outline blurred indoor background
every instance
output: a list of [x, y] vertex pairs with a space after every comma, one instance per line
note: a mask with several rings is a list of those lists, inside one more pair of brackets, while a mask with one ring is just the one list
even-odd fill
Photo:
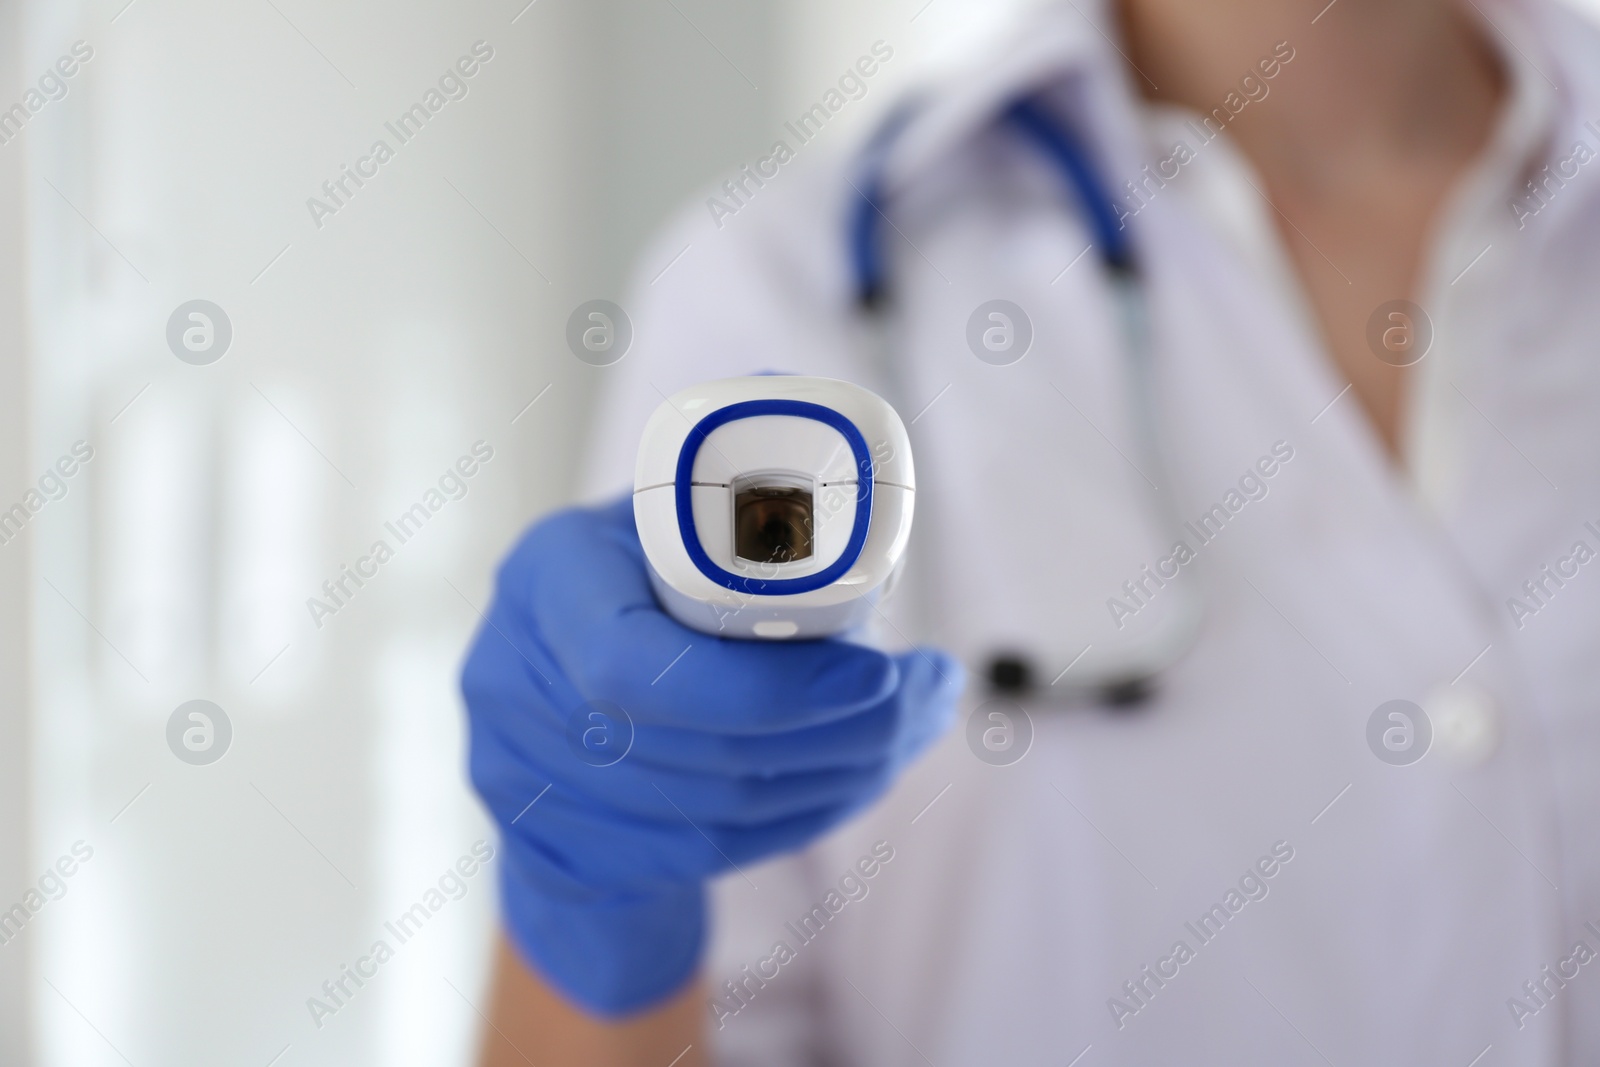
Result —
[[[493, 864], [465, 885], [332, 1015], [314, 1019], [307, 1002], [354, 962], [491, 830], [465, 785], [456, 671], [501, 553], [529, 520], [572, 496], [597, 369], [575, 359], [564, 341], [568, 314], [590, 298], [623, 299], [635, 258], [671, 213], [761, 153], [879, 39], [896, 55], [810, 151], [840, 150], [897, 92], [998, 24], [1021, 0], [775, 0], [497, 0], [310, 3], [302, 0], [3, 0], [0, 4], [0, 110], [0, 175], [0, 511], [22, 503], [29, 515], [21, 535], [0, 524], [0, 907], [25, 906], [31, 916], [20, 931], [0, 926], [0, 1064], [448, 1065], [469, 1062], [476, 1045], [495, 910]], [[453, 498], [333, 613], [313, 619], [306, 602], [362, 555], [477, 442], [494, 452]], [[169, 744], [168, 719], [188, 700], [212, 701], [232, 726], [224, 759], [191, 766]], [[176, 358], [167, 320], [193, 299], [217, 304], [232, 330], [223, 356], [201, 366]], [[387, 129], [465, 56], [441, 109], [402, 145]], [[308, 208], [382, 137], [396, 149], [359, 188], [348, 178], [333, 214]]]
[[[838, 151], [900, 91], [992, 31], [1028, 0], [454, 0], [346, 0], [0, 0], [0, 109], [22, 103], [26, 120], [0, 118], [0, 510], [47, 482], [23, 532], [0, 543], [0, 910], [39, 890], [43, 906], [0, 946], [0, 1063], [7, 1065], [443, 1065], [468, 1063], [476, 1046], [495, 911], [494, 864], [471, 879], [331, 1016], [315, 1019], [307, 1006], [491, 830], [465, 784], [456, 667], [488, 597], [494, 563], [525, 523], [574, 494], [592, 394], [603, 371], [575, 359], [564, 340], [568, 315], [591, 298], [623, 300], [634, 261], [669, 214], [762, 153], [878, 39], [895, 50], [865, 96], [822, 132], [823, 150]], [[494, 455], [337, 610], [313, 620], [306, 603], [359, 558], [478, 441]], [[475, 73], [450, 80], [446, 104], [330, 214], [308, 209], [380, 136], [465, 56]], [[232, 725], [225, 759], [193, 766], [169, 745], [168, 718], [188, 700], [213, 701]], [[167, 320], [191, 300], [213, 301], [232, 327], [226, 354], [204, 366], [176, 358]], [[671, 266], [671, 251], [637, 267], [646, 279]]]

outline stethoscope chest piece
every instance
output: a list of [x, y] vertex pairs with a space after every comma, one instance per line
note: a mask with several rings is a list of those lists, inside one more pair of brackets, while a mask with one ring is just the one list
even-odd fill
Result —
[[[1144, 280], [1135, 248], [1107, 184], [1095, 166], [1090, 151], [1042, 100], [1029, 96], [1013, 102], [1003, 112], [1003, 121], [1029, 141], [1060, 174], [1069, 199], [1076, 202], [1110, 288], [1118, 314], [1133, 423], [1140, 436], [1143, 469], [1160, 469], [1161, 452], [1151, 374], [1154, 363]], [[1191, 600], [1151, 646], [1127, 655], [1103, 648], [1074, 672], [1071, 664], [1054, 677], [1039, 672], [1038, 661], [1012, 647], [989, 648], [980, 673], [990, 696], [1045, 707], [1092, 706], [1121, 712], [1151, 705], [1158, 673], [1177, 661], [1192, 643], [1200, 614], [1199, 600]], [[869, 143], [853, 186], [856, 196], [850, 213], [847, 240], [854, 294], [878, 348], [883, 371], [892, 377], [897, 363], [886, 319], [895, 299], [882, 233], [888, 227], [886, 165], [894, 143], [912, 119], [915, 108], [897, 110]], [[1151, 507], [1164, 527], [1178, 527], [1172, 500], [1157, 491]]]
[[[1056, 702], [1056, 696], [1041, 691], [1037, 683], [1038, 676], [1030, 658], [1019, 653], [1007, 651], [996, 653], [989, 658], [983, 673], [988, 689], [993, 695], [1015, 699], [1025, 699], [1031, 696], [1047, 697], [1046, 703]], [[1138, 710], [1149, 704], [1156, 693], [1155, 678], [1146, 676], [1135, 676], [1098, 684], [1089, 690], [1076, 692], [1075, 699], [1059, 701], [1065, 704], [1081, 703], [1102, 707], [1110, 711], [1121, 712]]]

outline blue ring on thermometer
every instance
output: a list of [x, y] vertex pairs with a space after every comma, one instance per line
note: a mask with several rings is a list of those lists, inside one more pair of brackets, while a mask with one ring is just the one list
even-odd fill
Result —
[[[855, 424], [834, 409], [808, 402], [778, 399], [764, 399], [731, 404], [706, 415], [690, 431], [679, 453], [674, 485], [677, 519], [683, 545], [700, 573], [731, 591], [767, 596], [793, 595], [812, 591], [833, 584], [851, 569], [862, 554], [870, 525], [874, 482], [872, 457], [867, 442]], [[814, 574], [788, 579], [764, 579], [736, 574], [717, 566], [703, 548], [693, 519], [693, 465], [701, 447], [714, 429], [741, 419], [771, 415], [806, 418], [825, 424], [841, 434], [852, 450], [857, 476], [856, 508], [850, 537], [840, 559]]]

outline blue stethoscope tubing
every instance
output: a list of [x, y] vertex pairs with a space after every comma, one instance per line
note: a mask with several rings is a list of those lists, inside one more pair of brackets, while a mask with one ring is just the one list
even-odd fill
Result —
[[[1079, 138], [1040, 99], [1030, 96], [1018, 99], [1003, 111], [1003, 123], [1033, 144], [1060, 175], [1083, 218], [1116, 306], [1132, 421], [1139, 441], [1140, 471], [1151, 484], [1152, 521], [1173, 532], [1181, 525], [1171, 493], [1159, 487], [1169, 482], [1164, 470], [1157, 417], [1148, 298], [1137, 251], [1108, 188]], [[891, 339], [884, 323], [891, 289], [883, 232], [886, 223], [886, 171], [893, 149], [919, 110], [914, 103], [899, 108], [880, 126], [861, 154], [849, 216], [847, 241], [853, 291], [858, 305], [875, 324], [880, 348], [887, 350]], [[1154, 679], [1192, 648], [1205, 610], [1198, 592], [1179, 586], [1173, 623], [1153, 636], [1147, 647], [1103, 668], [1098, 677], [1086, 671], [1055, 695], [1117, 705], [1140, 703], [1149, 694]], [[891, 352], [884, 351], [885, 370], [892, 375], [896, 365]]]

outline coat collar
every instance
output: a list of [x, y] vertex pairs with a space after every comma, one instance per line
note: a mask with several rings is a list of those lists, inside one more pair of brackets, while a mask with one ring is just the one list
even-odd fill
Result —
[[1048, 0], [1032, 10], [989, 46], [939, 80], [937, 92], [920, 94], [919, 112], [894, 151], [885, 171], [891, 189], [913, 180], [996, 123], [1007, 107], [1019, 99], [1045, 90], [1061, 94], [1067, 118], [1099, 155], [1106, 156], [1110, 145], [1118, 145], [1117, 156], [1137, 150], [1133, 107], [1134, 95], [1119, 48], [1110, 0]]

